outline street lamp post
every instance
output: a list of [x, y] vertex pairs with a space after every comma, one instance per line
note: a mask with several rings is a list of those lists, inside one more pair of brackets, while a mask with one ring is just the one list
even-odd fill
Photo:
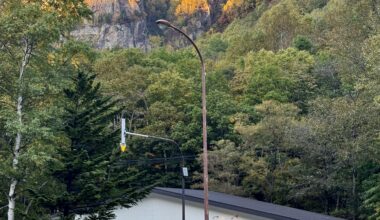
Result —
[[140, 137], [144, 138], [155, 139], [164, 141], [169, 142], [175, 145], [180, 153], [182, 161], [181, 164], [181, 171], [182, 191], [181, 199], [182, 201], [182, 220], [185, 220], [185, 177], [188, 176], [188, 171], [186, 167], [185, 166], [185, 161], [184, 156], [180, 147], [178, 143], [175, 141], [171, 139], [160, 137], [149, 135], [142, 134], [129, 132], [126, 131], [125, 123], [125, 119], [123, 117], [121, 120], [121, 141], [120, 145], [122, 151], [125, 151], [126, 145], [125, 135], [137, 136]]
[[173, 25], [167, 20], [160, 19], [155, 22], [161, 27], [168, 27], [178, 32], [187, 38], [192, 45], [195, 49], [198, 55], [201, 62], [201, 66], [202, 88], [202, 121], [203, 143], [203, 176], [204, 198], [204, 214], [205, 220], [209, 220], [209, 216], [208, 205], [209, 204], [208, 197], [208, 160], [207, 137], [207, 123], [206, 118], [207, 120], [206, 99], [206, 75], [204, 61], [199, 49], [193, 40], [186, 34], [181, 30]]

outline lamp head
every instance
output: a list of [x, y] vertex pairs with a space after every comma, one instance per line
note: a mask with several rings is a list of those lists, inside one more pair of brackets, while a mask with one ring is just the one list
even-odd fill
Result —
[[171, 23], [166, 20], [162, 19], [160, 19], [156, 21], [156, 23], [162, 31], [163, 30], [164, 30], [168, 27], [172, 27]]

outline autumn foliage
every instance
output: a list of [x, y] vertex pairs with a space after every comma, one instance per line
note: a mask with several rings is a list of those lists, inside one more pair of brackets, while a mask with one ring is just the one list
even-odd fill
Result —
[[223, 7], [223, 11], [226, 11], [224, 12], [231, 10], [232, 8], [241, 6], [244, 2], [244, 0], [227, 0], [226, 4]]
[[209, 13], [210, 11], [210, 7], [207, 1], [208, 0], [182, 0], [178, 6], [177, 6], [175, 14], [178, 15], [185, 14], [189, 15], [193, 14], [198, 11], [201, 11]]

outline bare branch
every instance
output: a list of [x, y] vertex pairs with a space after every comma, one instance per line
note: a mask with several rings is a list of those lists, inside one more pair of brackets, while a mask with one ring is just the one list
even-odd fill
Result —
[[0, 211], [1, 210], [8, 207], [8, 205], [7, 205], [0, 207]]
[[27, 216], [30, 208], [34, 200], [33, 198], [29, 203], [24, 213], [24, 215], [23, 220], [25, 220], [25, 216]]

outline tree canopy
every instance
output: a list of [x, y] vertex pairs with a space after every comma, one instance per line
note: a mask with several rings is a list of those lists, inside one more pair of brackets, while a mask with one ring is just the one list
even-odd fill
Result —
[[[147, 22], [152, 26], [157, 18], [167, 18], [185, 27], [185, 31], [193, 33], [198, 25], [204, 32], [196, 41], [205, 58], [207, 82], [210, 190], [218, 191], [349, 219], [380, 219], [380, 118], [380, 37], [379, 33], [380, 5], [379, 0], [247, 0], [179, 1], [161, 0], [157, 1], [143, 1], [148, 13]], [[185, 46], [175, 35], [166, 34], [175, 42], [167, 45], [157, 35], [161, 33], [156, 27], [151, 30], [151, 49], [145, 52], [137, 48], [104, 50], [95, 50], [86, 44], [70, 37], [70, 30], [91, 14], [84, 1], [2, 0], [0, 4], [0, 185], [0, 219], [50, 219], [54, 217], [73, 219], [75, 215], [85, 215], [89, 219], [114, 219], [113, 208], [117, 206], [130, 207], [146, 196], [152, 186], [179, 187], [181, 182], [179, 171], [181, 162], [179, 150], [173, 144], [155, 140], [127, 137], [127, 152], [121, 153], [118, 147], [120, 118], [126, 118], [128, 131], [169, 138], [176, 141], [185, 156], [190, 175], [186, 180], [186, 187], [202, 188], [201, 84], [199, 59], [193, 49]], [[208, 21], [201, 20], [206, 15]]]

